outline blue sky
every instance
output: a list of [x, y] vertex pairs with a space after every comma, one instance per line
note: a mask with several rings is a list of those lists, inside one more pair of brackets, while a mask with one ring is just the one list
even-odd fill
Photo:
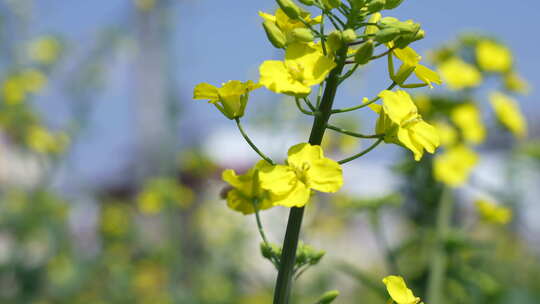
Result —
[[[216, 84], [232, 79], [257, 79], [257, 67], [264, 60], [280, 57], [280, 53], [268, 43], [261, 27], [258, 11], [272, 12], [276, 6], [272, 0], [257, 1], [243, 0], [232, 1], [216, 0], [172, 0], [177, 3], [175, 8], [174, 51], [175, 57], [171, 69], [176, 78], [176, 88], [179, 92], [187, 120], [186, 124], [208, 131], [231, 123], [203, 102], [191, 101], [192, 88], [199, 82], [208, 82]], [[427, 33], [425, 39], [415, 43], [414, 47], [421, 53], [455, 37], [458, 33], [471, 30], [494, 35], [510, 46], [515, 55], [518, 70], [531, 84], [534, 89], [530, 95], [520, 99], [530, 119], [538, 115], [538, 89], [540, 85], [538, 50], [540, 46], [538, 39], [540, 1], [534, 0], [507, 1], [497, 0], [462, 0], [446, 1], [424, 0], [405, 0], [401, 6], [388, 14], [403, 20], [412, 19], [420, 23]], [[128, 151], [135, 141], [133, 129], [133, 97], [130, 91], [132, 87], [129, 65], [133, 58], [119, 56], [110, 67], [110, 84], [103, 94], [98, 95], [93, 115], [92, 126], [84, 143], [77, 148], [75, 159], [81, 169], [90, 175], [103, 174], [102, 169], [120, 167], [110, 156], [112, 152]], [[97, 31], [104, 26], [128, 22], [132, 13], [129, 0], [112, 0], [73, 1], [48, 0], [39, 2], [33, 14], [37, 25], [36, 33], [58, 33], [68, 40], [76, 52], [82, 52], [96, 36]], [[339, 96], [338, 104], [346, 105], [359, 100], [358, 91], [364, 96], [371, 96], [386, 86], [385, 70], [374, 66], [362, 72], [363, 77], [355, 80], [345, 88], [345, 93]], [[62, 103], [70, 101], [56, 99], [61, 86], [53, 86], [43, 98], [48, 112], [53, 116], [57, 112], [62, 112]], [[273, 94], [261, 91], [253, 95], [252, 102], [272, 102]], [[186, 135], [193, 130], [182, 129], [180, 136]], [[88, 159], [93, 159], [92, 166], [84, 165]]]

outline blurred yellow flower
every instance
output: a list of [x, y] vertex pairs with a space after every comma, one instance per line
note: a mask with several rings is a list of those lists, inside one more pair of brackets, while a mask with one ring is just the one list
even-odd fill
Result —
[[134, 0], [135, 4], [137, 8], [138, 9], [144, 12], [148, 12], [152, 10], [156, 5], [157, 4], [157, 0]]
[[269, 198], [269, 194], [265, 190], [261, 188], [261, 183], [259, 178], [261, 169], [269, 165], [266, 161], [261, 160], [252, 168], [242, 175], [237, 175], [235, 171], [231, 169], [225, 170], [222, 174], [222, 179], [232, 187], [227, 193], [226, 197], [228, 207], [244, 214], [250, 214], [255, 212], [255, 205], [258, 210], [264, 210], [273, 207], [272, 201]]
[[41, 90], [45, 86], [47, 79], [44, 74], [40, 71], [32, 68], [28, 68], [21, 71], [19, 76], [19, 80], [24, 88], [27, 92], [35, 93]]
[[526, 136], [527, 130], [527, 124], [525, 118], [521, 112], [518, 104], [515, 100], [508, 96], [502, 93], [498, 92], [491, 92], [489, 96], [491, 104], [499, 121], [513, 133], [516, 137], [522, 138]]
[[5, 103], [9, 105], [13, 105], [21, 103], [26, 97], [26, 92], [25, 88], [21, 83], [18, 77], [14, 76], [9, 76], [2, 84], [2, 96], [5, 101]]
[[444, 61], [438, 68], [440, 75], [444, 81], [450, 89], [457, 90], [478, 86], [482, 81], [482, 74], [473, 66], [456, 57]]
[[188, 207], [192, 203], [194, 194], [190, 189], [178, 183], [177, 179], [171, 178], [161, 177], [159, 178], [152, 178], [146, 181], [142, 190], [137, 197], [137, 202], [138, 208], [142, 213], [149, 214], [156, 214], [160, 212], [168, 206]]
[[209, 102], [215, 105], [224, 115], [230, 119], [241, 117], [244, 115], [244, 111], [248, 101], [248, 93], [262, 86], [251, 81], [243, 82], [237, 80], [233, 80], [222, 84], [221, 89], [208, 83], [200, 83], [194, 88], [193, 99], [198, 99], [209, 100]]
[[336, 64], [333, 60], [324, 55], [320, 47], [314, 43], [306, 44], [295, 43], [287, 47], [284, 61], [269, 60], [262, 63], [259, 69], [260, 73], [260, 83], [269, 89], [277, 93], [281, 93], [296, 96], [307, 96], [311, 91], [311, 86], [321, 83]]
[[483, 199], [475, 201], [475, 205], [479, 214], [483, 220], [491, 223], [504, 225], [510, 221], [512, 217], [512, 211], [508, 208], [503, 206], [499, 206], [493, 202]]
[[[407, 47], [402, 49], [398, 48], [394, 49], [392, 52], [402, 63], [395, 77], [399, 85], [403, 84], [412, 71], [414, 71], [415, 75], [423, 82], [433, 89], [432, 83], [441, 84], [442, 82], [437, 72], [430, 69], [425, 66], [420, 64], [422, 57], [416, 53], [416, 51], [410, 47]], [[393, 43], [389, 43], [389, 47], [393, 47]]]
[[476, 153], [463, 145], [459, 145], [451, 148], [444, 153], [435, 156], [434, 163], [434, 176], [437, 181], [447, 184], [449, 186], [456, 187], [461, 185], [467, 181], [472, 170], [478, 161], [478, 157]]
[[404, 280], [401, 276], [397, 276], [391, 275], [383, 278], [382, 282], [386, 285], [387, 291], [390, 295], [393, 301], [399, 304], [415, 304], [419, 303], [421, 299], [413, 294], [412, 290], [408, 288]]
[[[275, 24], [277, 27], [286, 38], [286, 44], [292, 44], [290, 43], [301, 42], [296, 39], [294, 33], [294, 29], [300, 29], [307, 28], [305, 24], [298, 20], [294, 20], [290, 18], [285, 14], [281, 8], [278, 8], [275, 13], [275, 15], [268, 14], [260, 11], [258, 16], [262, 17], [264, 21], [267, 21]], [[312, 25], [319, 24], [322, 20], [322, 16], [318, 16], [312, 19], [310, 14], [306, 14], [301, 18], [308, 24]]]
[[128, 207], [124, 206], [119, 203], [108, 203], [103, 206], [101, 213], [101, 229], [104, 234], [108, 236], [118, 237], [127, 234], [129, 230], [131, 224], [131, 220]]
[[483, 40], [477, 43], [476, 50], [476, 57], [478, 64], [480, 68], [486, 71], [493, 72], [506, 72], [511, 68], [513, 59], [510, 51], [507, 47], [489, 40]]
[[466, 103], [458, 106], [452, 110], [451, 115], [450, 114], [452, 120], [460, 129], [462, 133], [465, 140], [469, 142], [477, 144], [483, 142], [486, 136], [486, 131], [482, 121], [480, 112], [474, 104], [470, 103]]
[[51, 153], [56, 154], [64, 151], [69, 142], [69, 137], [64, 133], [53, 134], [48, 130], [44, 127], [39, 125], [33, 125], [28, 127], [25, 139], [27, 146], [32, 150], [38, 153], [44, 153], [42, 154]]
[[272, 202], [276, 205], [282, 205], [288, 207], [300, 207], [305, 205], [309, 200], [312, 189], [323, 192], [335, 192], [339, 190], [343, 184], [343, 179], [341, 166], [335, 161], [325, 157], [322, 148], [317, 145], [311, 145], [307, 143], [302, 143], [291, 147], [288, 152], [288, 157], [285, 165], [266, 166], [262, 167], [259, 174], [262, 188], [266, 189], [270, 192]]
[[433, 125], [436, 129], [438, 133], [440, 140], [441, 145], [446, 146], [450, 146], [456, 143], [458, 139], [458, 134], [456, 129], [451, 125], [445, 122], [441, 121], [436, 121]]
[[437, 132], [434, 127], [423, 120], [411, 98], [407, 92], [400, 90], [396, 92], [385, 90], [378, 94], [383, 99], [383, 106], [373, 105], [370, 107], [380, 115], [377, 121], [376, 130], [377, 134], [385, 134], [384, 140], [388, 143], [394, 143], [399, 144], [409, 149], [413, 152], [416, 161], [420, 160], [425, 150], [430, 153], [434, 153], [435, 150], [440, 144]]
[[57, 38], [53, 36], [44, 36], [34, 40], [30, 42], [27, 48], [27, 54], [30, 59], [38, 63], [45, 64], [51, 64], [58, 60], [61, 50], [61, 45]]
[[504, 82], [505, 88], [509, 90], [510, 91], [523, 94], [527, 94], [530, 90], [530, 89], [529, 85], [526, 80], [521, 77], [517, 72], [513, 71], [509, 72], [504, 75]]

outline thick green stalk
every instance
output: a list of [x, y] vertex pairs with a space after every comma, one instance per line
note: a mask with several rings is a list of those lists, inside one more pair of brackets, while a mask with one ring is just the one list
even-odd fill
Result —
[[[284, 241], [276, 285], [274, 295], [274, 304], [288, 304], [292, 287], [292, 280], [296, 257], [296, 253], [303, 216], [304, 208], [293, 207], [290, 212]], [[326, 129], [326, 126], [330, 116], [340, 77], [343, 69], [346, 56], [347, 48], [345, 47], [339, 51], [337, 65], [330, 73], [327, 80], [323, 96], [319, 107], [316, 112], [309, 139], [309, 143], [313, 145], [320, 145]]]
[[444, 188], [442, 192], [438, 209], [436, 227], [436, 245], [434, 254], [431, 261], [428, 281], [426, 303], [435, 303], [442, 304], [443, 289], [447, 265], [447, 258], [445, 244], [449, 229], [452, 215], [453, 200], [450, 188]]

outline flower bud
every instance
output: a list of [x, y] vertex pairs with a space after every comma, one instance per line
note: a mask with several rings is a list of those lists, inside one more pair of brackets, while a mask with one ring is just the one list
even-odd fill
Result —
[[399, 37], [394, 41], [397, 48], [404, 48], [413, 42], [424, 38], [425, 34], [426, 33], [422, 30], [417, 31], [419, 32], [406, 34]]
[[323, 6], [328, 10], [330, 10], [339, 7], [341, 4], [341, 0], [322, 0]]
[[384, 8], [385, 4], [385, 0], [372, 0], [368, 5], [368, 12], [372, 13], [373, 12], [378, 12]]
[[292, 30], [291, 35], [291, 36], [294, 41], [303, 42], [311, 42], [315, 39], [310, 29], [301, 27], [302, 28], [296, 28]]
[[391, 27], [377, 31], [375, 35], [375, 41], [382, 43], [386, 43], [391, 41], [400, 35], [400, 33], [399, 29]]
[[271, 44], [277, 48], [284, 48], [286, 43], [286, 38], [282, 31], [280, 30], [274, 22], [268, 21], [264, 21], [263, 23], [263, 27], [266, 33], [268, 39], [271, 43]]
[[356, 52], [355, 55], [355, 62], [362, 65], [368, 63], [373, 54], [374, 50], [374, 45], [372, 41], [373, 40], [368, 40], [368, 41], [362, 44]]
[[331, 33], [330, 33], [327, 38], [327, 43], [330, 49], [335, 52], [341, 48], [343, 44], [342, 37], [342, 33], [339, 31], [335, 31]]
[[317, 300], [316, 304], [329, 304], [333, 302], [339, 295], [339, 291], [335, 290], [332, 290], [325, 293]]
[[388, 10], [393, 9], [399, 6], [403, 1], [404, 0], [386, 0], [386, 2], [384, 8]]
[[[366, 26], [364, 33], [364, 34], [368, 35], [371, 34], [375, 34], [380, 29], [376, 26], [370, 25], [368, 26]], [[370, 23], [378, 23], [381, 19], [382, 15], [379, 13], [374, 13], [370, 18], [368, 21]]]
[[298, 0], [303, 4], [309, 6], [313, 5], [314, 4], [314, 0]]
[[354, 42], [357, 38], [356, 32], [352, 29], [347, 29], [342, 32], [342, 39], [344, 43], [349, 43]]
[[276, 0], [279, 6], [286, 15], [290, 18], [294, 20], [298, 19], [301, 17], [302, 13], [303, 12], [301, 8], [292, 1], [294, 0]]
[[354, 0], [350, 1], [353, 7], [356, 8], [361, 8], [365, 6], [366, 2], [366, 0]]

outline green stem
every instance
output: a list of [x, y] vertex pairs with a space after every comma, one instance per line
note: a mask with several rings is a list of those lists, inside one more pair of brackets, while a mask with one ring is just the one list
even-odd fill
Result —
[[338, 161], [339, 164], [343, 164], [349, 162], [362, 156], [368, 153], [381, 143], [383, 140], [383, 138], [379, 138], [376, 142], [366, 149], [361, 152], [350, 157], [342, 160]]
[[[340, 109], [336, 109], [331, 111], [332, 114], [349, 112], [352, 111], [363, 108], [372, 104], [379, 100], [380, 98], [381, 97], [377, 96], [366, 103], [351, 107], [347, 108]], [[394, 88], [397, 84], [398, 83], [393, 82], [390, 86], [386, 88], [386, 90], [390, 90]]]
[[[292, 280], [294, 273], [294, 269], [296, 258], [296, 253], [303, 216], [304, 207], [293, 207], [290, 212], [283, 244], [281, 257], [274, 295], [273, 304], [288, 304], [292, 287]], [[346, 56], [347, 47], [340, 49], [337, 56], [337, 65], [330, 73], [326, 81], [326, 85], [319, 109], [318, 114], [314, 119], [310, 136], [309, 143], [313, 145], [320, 145], [322, 141], [330, 115], [339, 82], [340, 75], [343, 69]]]
[[295, 98], [295, 102], [298, 109], [304, 114], [312, 116], [316, 115], [314, 113], [307, 110], [303, 108], [299, 99], [300, 98]]
[[355, 137], [362, 138], [379, 138], [384, 136], [384, 134], [366, 135], [350, 131], [328, 124], [327, 123], [327, 128], [335, 131], [340, 133]]
[[244, 130], [240, 122], [239, 118], [235, 118], [236, 123], [239, 130], [242, 135], [246, 141], [255, 152], [266, 161], [272, 165], [276, 165], [275, 164], [272, 159], [271, 159], [262, 152], [252, 141], [248, 136]]
[[442, 192], [440, 202], [438, 208], [436, 227], [436, 245], [434, 254], [431, 260], [427, 289], [426, 303], [442, 303], [443, 294], [442, 293], [444, 283], [447, 264], [447, 259], [445, 247], [445, 241], [450, 228], [450, 224], [452, 215], [453, 199], [451, 193], [451, 189], [444, 188]]

